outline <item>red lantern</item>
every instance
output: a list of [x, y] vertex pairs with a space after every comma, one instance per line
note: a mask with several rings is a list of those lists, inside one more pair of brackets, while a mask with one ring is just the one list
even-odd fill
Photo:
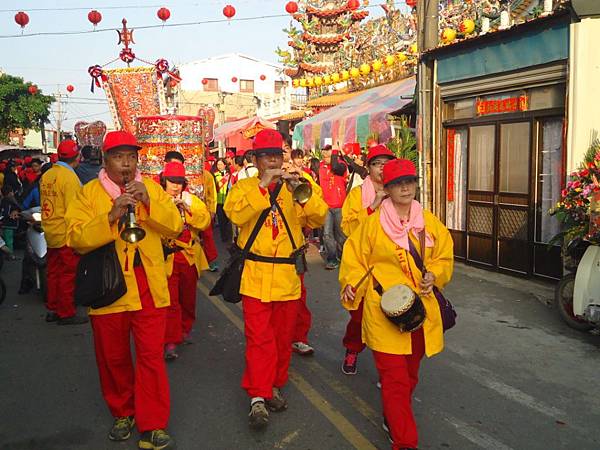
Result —
[[38, 89], [36, 85], [32, 85], [28, 87], [28, 90], [31, 95], [35, 95], [37, 93]]
[[237, 83], [238, 79], [238, 78], [234, 76], [234, 77], [231, 78], [232, 83]]
[[352, 10], [353, 11], [359, 8], [360, 7], [360, 3], [359, 0], [348, 0], [347, 5], [348, 9]]
[[202, 84], [205, 85], [209, 84], [208, 83], [208, 79], [204, 78], [202, 80]]
[[231, 5], [226, 5], [223, 9], [223, 13], [226, 18], [229, 19], [233, 18], [236, 12], [235, 8]]
[[261, 81], [265, 81], [266, 79], [266, 75], [262, 74], [261, 76], [260, 74], [260, 79]]
[[417, 3], [417, 0], [406, 0], [406, 5], [412, 8], [416, 7]]
[[157, 15], [159, 19], [163, 21], [163, 23], [167, 21], [170, 17], [170, 10], [164, 6], [157, 11]]
[[70, 93], [72, 93], [74, 90], [75, 89], [74, 86], [69, 84], [68, 86], [67, 84], [66, 90]]
[[290, 14], [295, 14], [298, 10], [298, 5], [295, 1], [291, 1], [287, 3], [285, 7], [286, 12]]
[[88, 20], [93, 24], [94, 28], [95, 28], [98, 23], [102, 20], [102, 16], [100, 12], [96, 10], [93, 10], [88, 13]]
[[169, 82], [170, 87], [174, 88], [175, 87], [177, 86], [178, 82], [177, 80], [173, 79], [172, 78]]
[[23, 28], [29, 23], [29, 17], [25, 12], [19, 11], [15, 16], [15, 22]]

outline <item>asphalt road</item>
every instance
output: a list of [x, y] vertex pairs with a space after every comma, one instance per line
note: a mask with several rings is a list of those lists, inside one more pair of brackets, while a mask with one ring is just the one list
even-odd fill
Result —
[[[440, 355], [424, 361], [414, 403], [419, 427], [421, 449], [551, 450], [556, 449], [600, 449], [600, 337], [569, 330], [543, 301], [553, 294], [550, 286], [458, 265], [447, 293], [459, 312], [458, 325], [447, 334], [446, 350]], [[177, 441], [179, 450], [206, 449], [307, 449], [317, 450], [390, 448], [381, 426], [380, 395], [376, 386], [377, 376], [369, 350], [359, 356], [359, 374], [347, 377], [339, 371], [344, 351], [341, 342], [348, 316], [338, 301], [337, 272], [324, 272], [318, 254], [312, 248], [309, 257], [310, 270], [306, 278], [313, 319], [311, 343], [317, 351], [313, 357], [293, 356], [290, 382], [284, 391], [290, 403], [289, 411], [272, 415], [268, 430], [257, 434], [247, 427], [248, 400], [239, 385], [244, 362], [244, 346], [240, 308], [206, 296], [215, 274], [204, 274], [198, 288], [198, 320], [194, 329], [195, 344], [182, 348], [179, 360], [169, 365], [172, 400], [170, 431]], [[100, 393], [89, 325], [63, 327], [45, 323], [42, 300], [36, 295], [17, 296], [20, 262], [6, 262], [2, 274], [10, 294], [0, 309], [1, 354], [0, 367], [0, 448], [8, 450], [137, 449], [135, 438], [125, 443], [112, 443], [105, 437], [112, 421]]]

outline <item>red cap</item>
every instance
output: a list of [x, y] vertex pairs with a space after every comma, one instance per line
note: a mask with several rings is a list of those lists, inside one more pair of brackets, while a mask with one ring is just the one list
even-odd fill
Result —
[[31, 163], [33, 158], [30, 156], [26, 156], [24, 159], [24, 164], [29, 164]]
[[387, 163], [383, 167], [383, 184], [386, 186], [392, 183], [404, 180], [410, 179], [414, 180], [418, 178], [415, 165], [412, 161], [405, 159], [394, 159]]
[[185, 169], [184, 165], [177, 161], [171, 161], [173, 162], [166, 163], [162, 172], [162, 176], [167, 177], [176, 177], [185, 178]]
[[269, 129], [264, 129], [257, 133], [253, 140], [252, 149], [255, 153], [256, 156], [260, 156], [268, 154], [283, 154], [283, 139], [281, 134], [275, 130]]
[[236, 156], [234, 152], [232, 151], [227, 151], [225, 155], [228, 158], [234, 158]]
[[58, 147], [57, 154], [59, 159], [66, 159], [75, 157], [79, 154], [79, 150], [76, 142], [72, 140], [68, 139], [61, 142]]
[[385, 156], [395, 160], [395, 156], [384, 144], [380, 144], [369, 148], [367, 156], [367, 164], [373, 159], [379, 156]]
[[208, 156], [207, 161], [208, 162], [214, 162], [216, 161], [216, 157], [212, 155], [210, 156]]
[[141, 149], [141, 146], [139, 146], [136, 139], [134, 135], [128, 132], [122, 130], [109, 132], [105, 135], [102, 150], [103, 152], [107, 152], [115, 148], [120, 147], [132, 148], [136, 150]]

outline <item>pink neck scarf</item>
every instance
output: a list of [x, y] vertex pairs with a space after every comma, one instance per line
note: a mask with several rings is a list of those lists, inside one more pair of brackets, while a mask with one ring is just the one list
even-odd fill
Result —
[[[390, 198], [388, 198], [382, 201], [380, 208], [380, 222], [383, 229], [387, 236], [396, 244], [405, 250], [409, 250], [409, 238], [408, 233], [411, 232], [417, 239], [419, 233], [424, 230], [425, 224], [422, 207], [419, 202], [413, 200], [411, 205], [409, 218], [408, 222], [402, 222]], [[426, 232], [425, 237], [425, 241], [426, 247], [433, 247], [434, 242], [430, 234]]]
[[365, 209], [371, 205], [375, 199], [376, 194], [375, 187], [372, 181], [370, 176], [367, 176], [364, 180], [361, 186], [361, 191], [362, 207]]
[[[112, 200], [114, 200], [119, 197], [122, 193], [121, 187], [111, 180], [108, 175], [104, 168], [102, 168], [99, 173], [98, 176], [100, 183]], [[136, 169], [135, 180], [136, 181], [142, 182], [142, 177], [140, 172]]]

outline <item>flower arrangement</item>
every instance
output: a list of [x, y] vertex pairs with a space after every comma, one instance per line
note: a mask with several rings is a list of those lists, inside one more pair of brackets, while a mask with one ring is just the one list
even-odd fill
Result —
[[600, 198], [600, 141], [596, 141], [590, 148], [585, 157], [583, 162], [578, 170], [570, 174], [568, 182], [562, 191], [560, 201], [548, 213], [554, 216], [563, 224], [564, 230], [552, 239], [552, 243], [562, 239], [566, 242], [578, 237], [583, 238], [595, 243], [600, 243], [600, 230], [594, 226], [590, 227], [590, 216], [596, 211], [591, 211], [591, 203], [596, 204]]

